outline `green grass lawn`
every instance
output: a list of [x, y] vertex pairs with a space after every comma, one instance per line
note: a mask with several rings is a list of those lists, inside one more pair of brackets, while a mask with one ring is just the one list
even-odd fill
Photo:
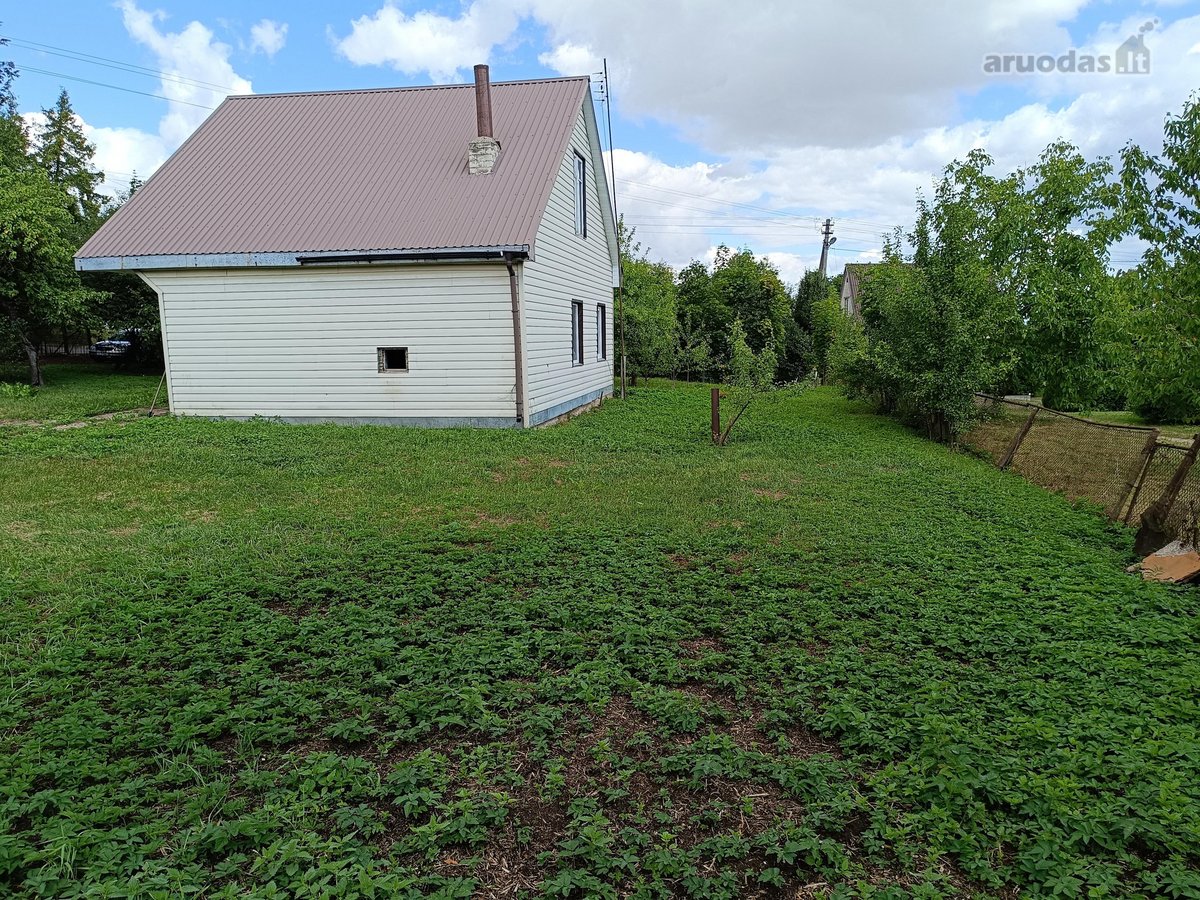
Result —
[[73, 428], [0, 431], [0, 893], [49, 897], [457, 897], [1176, 896], [1200, 896], [1200, 618], [1196, 590], [1148, 584], [1121, 571], [1130, 560], [1130, 533], [981, 461], [929, 443], [825, 388], [751, 410], [726, 449], [709, 445], [706, 389], [651, 386], [558, 428], [525, 433], [348, 428], [141, 418]]
[[[69, 422], [101, 414], [149, 408], [162, 375], [145, 375], [114, 372], [111, 363], [71, 362], [52, 362], [43, 366], [44, 387], [27, 390], [28, 370], [15, 367], [0, 367], [0, 422]], [[165, 385], [158, 399], [158, 408], [165, 409], [167, 405]]]

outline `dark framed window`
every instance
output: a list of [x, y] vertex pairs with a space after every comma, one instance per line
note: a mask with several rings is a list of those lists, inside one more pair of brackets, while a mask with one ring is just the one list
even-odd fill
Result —
[[602, 360], [607, 359], [607, 329], [606, 304], [597, 304], [596, 313], [597, 359]]
[[574, 158], [575, 166], [575, 233], [583, 238], [587, 238], [587, 199], [586, 160], [576, 153]]
[[572, 359], [573, 365], [583, 365], [584, 361], [583, 310], [583, 301], [571, 301], [572, 341]]
[[406, 347], [389, 347], [385, 348], [377, 348], [378, 372], [406, 372], [409, 368], [408, 351]]

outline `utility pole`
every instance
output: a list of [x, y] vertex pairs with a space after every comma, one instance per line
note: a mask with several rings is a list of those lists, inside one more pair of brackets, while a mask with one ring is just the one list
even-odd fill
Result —
[[823, 240], [819, 268], [822, 279], [827, 278], [827, 266], [829, 249], [837, 240], [833, 235], [833, 221], [828, 217], [824, 222], [822, 229]]
[[620, 396], [622, 400], [626, 399], [626, 372], [627, 362], [625, 336], [623, 269], [621, 258], [619, 219], [617, 212], [617, 197], [615, 167], [615, 154], [612, 132], [611, 109], [611, 95], [607, 59], [603, 58], [604, 98], [608, 132], [611, 180], [610, 204], [612, 208], [613, 227], [617, 235], [617, 320], [619, 341], [620, 387]]

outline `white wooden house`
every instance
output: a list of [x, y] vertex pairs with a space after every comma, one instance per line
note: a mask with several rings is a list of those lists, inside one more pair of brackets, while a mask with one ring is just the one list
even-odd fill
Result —
[[587, 77], [490, 84], [481, 65], [474, 85], [228, 97], [140, 191], [77, 252], [78, 270], [135, 270], [159, 295], [171, 410], [176, 414], [237, 418], [263, 416], [292, 421], [444, 426], [524, 427], [543, 424], [599, 402], [613, 391], [613, 288], [617, 274], [616, 235]]

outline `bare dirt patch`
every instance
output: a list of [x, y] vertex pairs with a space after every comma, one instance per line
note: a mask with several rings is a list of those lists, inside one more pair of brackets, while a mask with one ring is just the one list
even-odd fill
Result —
[[757, 496], [768, 499], [775, 500], [781, 500], [786, 498], [789, 496], [786, 492], [778, 490], [760, 489], [753, 489], [753, 493]]

